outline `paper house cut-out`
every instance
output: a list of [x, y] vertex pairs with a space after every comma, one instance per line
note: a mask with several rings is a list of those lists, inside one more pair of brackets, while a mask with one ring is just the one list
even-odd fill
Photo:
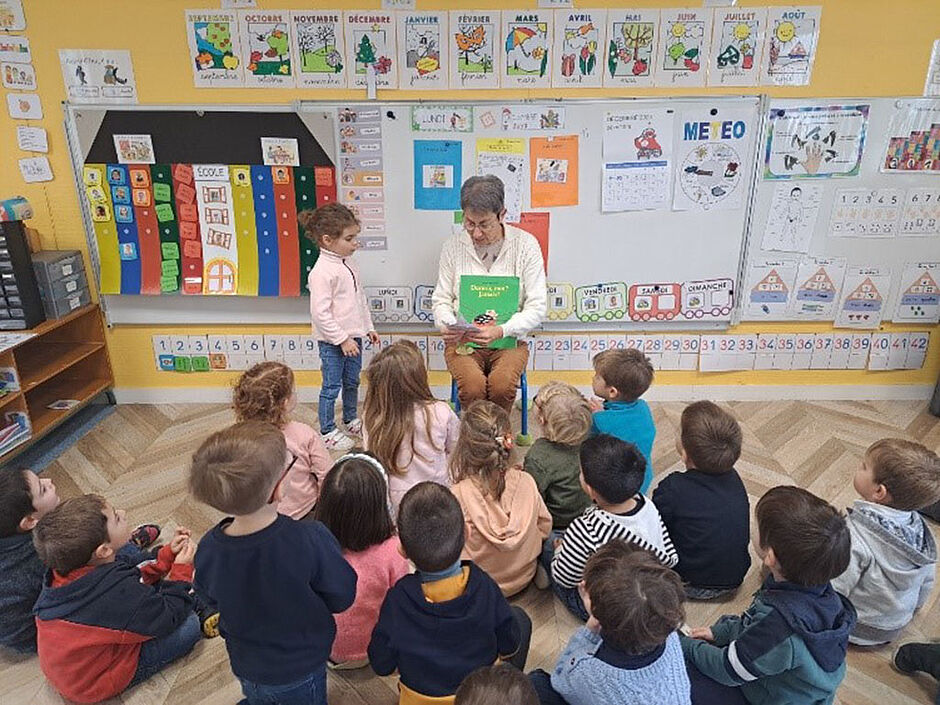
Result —
[[813, 276], [802, 284], [797, 295], [797, 299], [803, 300], [822, 301], [834, 301], [836, 293], [836, 288], [824, 267], [820, 267]]
[[928, 270], [923, 270], [916, 281], [909, 286], [903, 293], [901, 299], [901, 305], [914, 306], [921, 306], [925, 305], [932, 306], [940, 304], [940, 289]]
[[784, 303], [787, 301], [789, 290], [786, 284], [782, 279], [776, 269], [771, 269], [771, 271], [759, 282], [752, 288], [750, 296], [751, 301], [757, 303]]
[[876, 286], [868, 276], [864, 281], [847, 297], [843, 306], [843, 310], [854, 311], [876, 311], [880, 310], [882, 303], [882, 297]]

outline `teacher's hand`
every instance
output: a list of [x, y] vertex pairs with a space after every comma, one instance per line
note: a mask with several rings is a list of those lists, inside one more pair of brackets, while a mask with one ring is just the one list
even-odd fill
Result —
[[444, 342], [448, 345], [458, 345], [462, 340], [465, 334], [461, 331], [453, 331], [448, 328], [444, 328], [441, 333]]
[[477, 327], [476, 332], [470, 333], [467, 337], [468, 341], [484, 346], [504, 337], [502, 326], [487, 326], [485, 327]]

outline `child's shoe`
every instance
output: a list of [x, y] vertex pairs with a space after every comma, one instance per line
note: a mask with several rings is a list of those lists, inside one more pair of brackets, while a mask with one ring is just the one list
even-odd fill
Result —
[[161, 532], [161, 526], [154, 524], [144, 524], [137, 527], [131, 535], [130, 542], [142, 549], [146, 549], [152, 545], [158, 538]]
[[214, 606], [202, 606], [197, 609], [197, 615], [200, 621], [201, 628], [203, 635], [207, 638], [214, 638], [219, 636], [219, 626], [220, 613]]
[[353, 440], [339, 429], [337, 428], [327, 434], [323, 434], [322, 439], [327, 450], [332, 451], [344, 452], [350, 450], [356, 444]]
[[936, 677], [940, 674], [940, 644], [932, 643], [908, 643], [898, 647], [893, 656], [892, 663], [897, 670], [903, 673], [910, 674], [920, 671]]
[[346, 428], [346, 432], [351, 435], [362, 437], [362, 431], [363, 423], [360, 418], [356, 418], [349, 422], [345, 424]]

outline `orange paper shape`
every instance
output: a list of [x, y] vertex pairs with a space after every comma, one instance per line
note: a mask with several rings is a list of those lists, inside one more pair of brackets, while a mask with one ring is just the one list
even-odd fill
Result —
[[193, 170], [191, 165], [187, 164], [176, 164], [173, 169], [173, 173], [174, 179], [185, 184], [191, 184], [193, 181]]
[[196, 223], [192, 222], [181, 221], [179, 224], [179, 228], [180, 238], [184, 240], [196, 240], [198, 237], [198, 229]]
[[579, 204], [578, 189], [578, 169], [579, 141], [577, 135], [550, 137], [535, 137], [530, 139], [530, 174], [531, 202], [533, 207], [574, 206]]
[[549, 245], [549, 232], [550, 214], [546, 212], [522, 212], [518, 223], [511, 223], [533, 235], [539, 243], [543, 258], [544, 268], [547, 274]]
[[198, 219], [198, 212], [197, 207], [193, 204], [187, 204], [181, 203], [178, 207], [178, 216], [180, 221], [196, 222]]
[[177, 187], [176, 194], [177, 201], [181, 203], [190, 204], [194, 202], [196, 193], [194, 188], [185, 184], [180, 183]]
[[200, 258], [202, 253], [201, 248], [201, 242], [197, 239], [187, 239], [183, 241], [183, 253], [186, 258]]

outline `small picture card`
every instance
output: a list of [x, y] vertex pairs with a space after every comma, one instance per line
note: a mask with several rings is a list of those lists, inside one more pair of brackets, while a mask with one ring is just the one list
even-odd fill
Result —
[[300, 166], [298, 140], [294, 138], [261, 137], [261, 144], [263, 160], [263, 164], [269, 166]]
[[35, 93], [7, 93], [8, 112], [13, 119], [42, 119], [43, 115], [42, 107], [39, 95]]
[[28, 63], [0, 63], [0, 80], [5, 88], [17, 90], [33, 91], [37, 89], [36, 75], [33, 66]]
[[113, 137], [118, 163], [123, 164], [155, 164], [155, 157], [151, 136], [147, 134], [115, 134]]
[[24, 36], [12, 35], [0, 35], [0, 61], [5, 61], [20, 63], [31, 63], [31, 55], [28, 38]]
[[47, 133], [44, 128], [19, 126], [17, 128], [17, 142], [19, 149], [26, 151], [48, 153], [48, 144]]
[[51, 167], [47, 157], [42, 156], [38, 157], [19, 159], [19, 167], [25, 182], [30, 183], [51, 181], [53, 178]]
[[78, 400], [74, 399], [59, 399], [47, 405], [47, 408], [54, 410], [67, 410], [73, 408], [82, 402]]
[[24, 14], [22, 0], [0, 0], [0, 31], [20, 31], [26, 29], [26, 20]]

